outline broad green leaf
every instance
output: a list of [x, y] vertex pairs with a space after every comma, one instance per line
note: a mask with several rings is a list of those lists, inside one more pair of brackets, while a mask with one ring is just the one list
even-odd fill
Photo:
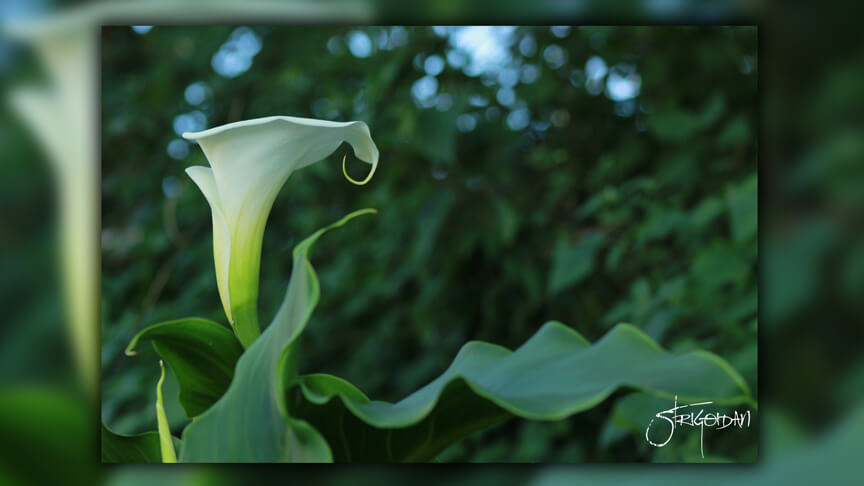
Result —
[[691, 111], [671, 105], [665, 106], [650, 115], [646, 120], [648, 128], [657, 136], [663, 140], [673, 142], [685, 142], [694, 135], [714, 125], [726, 111], [726, 101], [720, 93], [714, 93], [704, 104], [699, 111]]
[[325, 463], [333, 460], [329, 444], [327, 442], [315, 428], [305, 421], [289, 417], [285, 417], [289, 427], [288, 431], [286, 449], [286, 455], [292, 462], [315, 463]]
[[[302, 376], [300, 402], [291, 412], [310, 423], [324, 436], [331, 447], [335, 462], [399, 462], [431, 460], [439, 452], [452, 443], [472, 433], [506, 421], [513, 417], [509, 413], [475, 394], [464, 380], [458, 379], [448, 384], [442, 391], [437, 403], [428, 403], [435, 409], [423, 411], [418, 415], [419, 422], [397, 428], [378, 427], [382, 422], [367, 422], [371, 417], [358, 418], [347, 406], [380, 407], [381, 414], [386, 414], [393, 405], [382, 402], [372, 402], [350, 383], [331, 375], [315, 374]], [[344, 401], [334, 400], [333, 396], [342, 396]]]
[[741, 243], [756, 235], [758, 224], [758, 180], [755, 173], [736, 185], [729, 187], [726, 193], [726, 198], [729, 214], [729, 219], [733, 237], [736, 242]]
[[592, 345], [574, 330], [560, 323], [549, 322], [515, 352], [486, 342], [468, 342], [460, 351], [449, 368], [434, 381], [395, 404], [371, 400], [344, 380], [327, 375], [309, 375], [298, 378], [299, 401], [291, 412], [318, 429], [331, 445], [335, 460], [361, 462], [430, 460], [447, 446], [473, 432], [515, 417], [537, 420], [560, 420], [595, 406], [619, 388], [633, 388], [671, 399], [677, 394], [680, 401], [712, 401], [718, 404], [755, 404], [743, 379], [725, 361], [714, 355], [701, 351], [678, 355], [667, 352], [636, 327], [624, 324], [618, 325]]
[[739, 285], [747, 280], [754, 273], [750, 261], [739, 253], [730, 245], [719, 242], [716, 242], [699, 251], [694, 260], [691, 269], [691, 275], [700, 288], [716, 289], [728, 284]]
[[726, 101], [722, 94], [718, 93], [714, 93], [705, 103], [701, 110], [696, 117], [696, 121], [700, 128], [708, 128], [718, 121], [725, 112], [726, 110]]
[[646, 118], [646, 124], [648, 129], [656, 136], [664, 141], [675, 142], [683, 142], [697, 133], [699, 128], [698, 121], [698, 117], [692, 113], [672, 106], [666, 106]]
[[140, 341], [151, 340], [155, 349], [160, 356], [171, 368], [177, 378], [180, 388], [179, 400], [189, 418], [199, 415], [212, 406], [227, 390], [233, 377], [235, 364], [244, 350], [230, 329], [215, 322], [197, 318], [187, 318], [152, 325], [138, 333], [127, 347], [126, 354], [131, 356], [138, 353], [134, 350]]
[[286, 371], [295, 356], [289, 349], [305, 327], [319, 297], [319, 284], [314, 270], [308, 259], [308, 252], [320, 236], [330, 229], [341, 226], [356, 216], [376, 212], [370, 208], [351, 213], [337, 222], [318, 231], [301, 242], [295, 249], [291, 276], [285, 299], [271, 324], [238, 360], [234, 379], [227, 391], [214, 406], [193, 420], [183, 433], [182, 462], [276, 462], [295, 461], [314, 462], [332, 460], [329, 448], [313, 427], [299, 420], [287, 418], [283, 385]]
[[716, 143], [719, 148], [728, 148], [733, 146], [746, 144], [751, 139], [752, 135], [750, 125], [746, 116], [742, 115], [738, 115], [727, 122], [722, 130], [716, 137]]
[[570, 244], [563, 240], [559, 240], [555, 253], [548, 284], [549, 294], [554, 295], [584, 278], [590, 273], [594, 265], [595, 254], [606, 238], [601, 232], [591, 231], [574, 244]]
[[698, 204], [688, 215], [689, 222], [695, 229], [702, 230], [714, 221], [718, 216], [722, 214], [725, 207], [722, 199], [715, 196], [709, 196]]
[[101, 429], [101, 447], [103, 463], [162, 463], [159, 435], [157, 432], [150, 432], [134, 435], [124, 435], [115, 433], [106, 427], [103, 422]]
[[164, 408], [162, 394], [162, 384], [165, 378], [165, 371], [163, 362], [160, 359], [160, 363], [161, 376], [157, 383], [156, 392], [157, 397], [156, 406], [157, 423], [160, 446], [161, 456], [163, 463], [177, 463], [176, 453], [174, 449], [172, 436], [170, 430]]

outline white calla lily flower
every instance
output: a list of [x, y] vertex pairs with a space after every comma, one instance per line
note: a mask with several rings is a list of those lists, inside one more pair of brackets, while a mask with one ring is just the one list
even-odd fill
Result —
[[214, 256], [219, 294], [229, 322], [243, 345], [248, 348], [260, 333], [257, 315], [257, 303], [261, 253], [264, 229], [274, 200], [287, 179], [294, 171], [319, 161], [331, 154], [345, 141], [352, 146], [356, 157], [372, 165], [369, 175], [361, 182], [344, 175], [354, 184], [364, 184], [371, 179], [377, 166], [379, 153], [364, 122], [336, 122], [285, 116], [274, 116], [231, 123], [199, 132], [182, 134], [185, 139], [197, 140], [212, 167], [190, 166], [186, 171], [203, 193], [211, 207], [214, 238]]

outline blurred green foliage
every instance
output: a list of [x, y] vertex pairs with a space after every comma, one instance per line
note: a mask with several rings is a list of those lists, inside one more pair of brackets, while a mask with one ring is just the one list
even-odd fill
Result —
[[[479, 339], [515, 348], [550, 318], [565, 322], [593, 341], [618, 322], [630, 322], [673, 351], [707, 348], [730, 361], [755, 392], [757, 384], [757, 44], [755, 27], [524, 27], [509, 29], [272, 26], [248, 27], [105, 27], [102, 32], [102, 417], [111, 428], [123, 434], [155, 429], [153, 388], [159, 373], [153, 352], [130, 359], [122, 351], [137, 331], [155, 322], [193, 315], [225, 322], [215, 285], [209, 207], [183, 169], [207, 164], [198, 147], [181, 140], [177, 132], [275, 114], [367, 122], [381, 153], [381, 166], [370, 185], [358, 188], [344, 181], [338, 167], [343, 152], [294, 174], [273, 207], [264, 241], [260, 305], [261, 323], [270, 321], [286, 288], [293, 246], [316, 229], [362, 206], [379, 208], [380, 215], [351, 224], [322, 240], [311, 256], [321, 279], [322, 299], [303, 338], [302, 371], [332, 373], [349, 380], [375, 399], [396, 401], [442, 372], [465, 341]], [[678, 461], [698, 458], [698, 434], [678, 437], [664, 450], [646, 446], [642, 422], [627, 428], [627, 407], [615, 407], [619, 394], [591, 411], [558, 423], [513, 422], [462, 442], [441, 455], [450, 461]], [[718, 460], [755, 460], [757, 428], [705, 435], [705, 448]], [[169, 379], [165, 389], [167, 414], [178, 430], [186, 421]], [[349, 161], [348, 171], [356, 178], [365, 174], [365, 164]]]
[[[6, 314], [5, 324], [0, 325], [0, 383], [8, 385], [26, 383], [34, 380], [59, 381], [70, 379], [69, 369], [61, 364], [72, 358], [65, 344], [69, 334], [57, 324], [63, 319], [63, 307], [59, 305], [61, 286], [58, 282], [59, 276], [55, 241], [57, 217], [54, 212], [55, 188], [51, 168], [39, 160], [40, 152], [34, 145], [34, 137], [20, 124], [4, 99], [0, 104], [0, 207], [0, 264], [3, 273], [0, 279], [0, 306]], [[0, 93], [6, 94], [13, 80], [0, 66]], [[24, 79], [35, 71], [34, 67], [21, 62], [17, 74]], [[43, 355], [38, 359], [31, 359], [34, 343], [38, 343]]]

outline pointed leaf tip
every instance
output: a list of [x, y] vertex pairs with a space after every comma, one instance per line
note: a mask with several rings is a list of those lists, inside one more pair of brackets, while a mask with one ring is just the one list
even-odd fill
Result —
[[161, 359], [159, 363], [161, 371], [161, 376], [157, 383], [157, 399], [156, 406], [158, 431], [162, 458], [162, 463], [176, 463], [177, 460], [172, 438], [164, 409], [162, 394], [162, 387], [165, 377], [165, 370], [163, 361]]

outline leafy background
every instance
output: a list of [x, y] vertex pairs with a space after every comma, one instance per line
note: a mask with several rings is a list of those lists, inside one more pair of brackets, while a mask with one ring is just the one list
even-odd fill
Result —
[[[224, 322], [213, 270], [209, 206], [183, 171], [189, 165], [207, 165], [198, 147], [179, 139], [179, 132], [273, 114], [366, 121], [382, 154], [380, 170], [369, 185], [357, 188], [343, 180], [338, 165], [346, 146], [325, 161], [293, 174], [275, 204], [264, 240], [260, 308], [262, 322], [269, 322], [285, 291], [293, 246], [312, 231], [360, 207], [378, 207], [380, 215], [356, 221], [321, 240], [311, 256], [321, 279], [322, 297], [304, 337], [301, 371], [333, 373], [351, 381], [374, 399], [396, 401], [441, 373], [465, 340], [480, 339], [515, 348], [550, 318], [566, 322], [593, 342], [617, 322], [630, 322], [673, 351], [707, 348], [725, 358], [757, 389], [757, 36], [753, 27], [497, 27], [492, 29], [428, 27], [105, 27], [102, 32], [102, 417], [117, 432], [153, 430], [157, 365], [152, 351], [131, 359], [122, 354], [132, 335], [150, 323], [194, 315]], [[698, 459], [699, 433], [681, 433], [663, 450], [645, 445], [644, 430], [644, 397], [619, 393], [591, 411], [557, 423], [512, 422], [459, 443], [439, 458], [452, 461], [673, 461]], [[755, 428], [705, 435], [705, 453], [715, 460], [755, 460]], [[176, 432], [187, 422], [177, 402], [165, 404]], [[348, 161], [355, 178], [365, 174], [366, 164]], [[166, 383], [166, 399], [176, 395], [176, 384]]]

